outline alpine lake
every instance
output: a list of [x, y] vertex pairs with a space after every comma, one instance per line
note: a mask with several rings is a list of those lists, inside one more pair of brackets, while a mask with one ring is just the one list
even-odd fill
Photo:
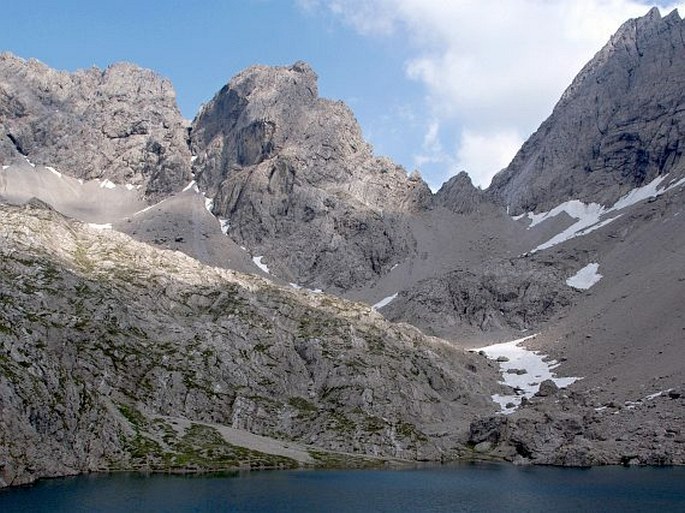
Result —
[[519, 467], [511, 465], [478, 463], [397, 470], [324, 470], [250, 471], [220, 474], [184, 475], [121, 473], [43, 480], [31, 486], [11, 488], [0, 491], [0, 512], [62, 513], [207, 512], [255, 513], [260, 512], [501, 512], [666, 512], [685, 511], [685, 467], [650, 468], [600, 467], [585, 469], [545, 467]]

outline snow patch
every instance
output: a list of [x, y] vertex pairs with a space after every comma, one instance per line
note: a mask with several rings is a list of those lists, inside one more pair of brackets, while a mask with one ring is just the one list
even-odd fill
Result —
[[[659, 196], [670, 190], [685, 184], [685, 178], [671, 183], [663, 188], [659, 188], [666, 179], [667, 175], [657, 177], [649, 183], [641, 187], [634, 189], [622, 197], [609, 208], [595, 203], [586, 204], [579, 200], [573, 200], [562, 203], [550, 211], [536, 214], [532, 212], [525, 214], [531, 221], [529, 229], [542, 222], [565, 212], [576, 221], [573, 225], [532, 250], [531, 253], [554, 246], [573, 238], [585, 235], [612, 222], [620, 217], [620, 214], [600, 221], [601, 217], [624, 209], [647, 199]], [[515, 216], [519, 219], [524, 216]]]
[[398, 294], [399, 293], [396, 293], [392, 295], [384, 298], [372, 306], [372, 309], [377, 310], [378, 310], [386, 306], [395, 299], [397, 298]]
[[537, 214], [529, 212], [528, 216], [531, 221], [529, 229], [542, 222], [548, 219], [555, 217], [563, 212], [567, 213], [571, 217], [578, 220], [587, 219], [597, 219], [604, 209], [601, 205], [594, 203], [586, 204], [578, 200], [570, 200], [559, 205], [550, 211]]
[[657, 177], [648, 184], [642, 187], [634, 189], [621, 198], [612, 206], [611, 210], [619, 210], [635, 204], [646, 199], [657, 196], [663, 193], [666, 189], [659, 190], [658, 186], [665, 180], [667, 175], [663, 175]]
[[193, 180], [181, 191], [184, 192], [185, 192], [191, 189], [195, 186], [196, 183], [195, 180]]
[[623, 214], [619, 214], [614, 217], [609, 218], [604, 220], [589, 227], [580, 231], [573, 236], [575, 237], [584, 236], [608, 224], [621, 217]]
[[[640, 399], [634, 400], [636, 401], [627, 400], [623, 403], [626, 410], [634, 410], [639, 406], [643, 406], [646, 401], [650, 401], [667, 394], [674, 390], [673, 388], [669, 388], [655, 393], [650, 394]], [[595, 411], [599, 412], [607, 410], [610, 407], [614, 407], [611, 405], [601, 405], [603, 406], [593, 408]], [[621, 412], [620, 411], [616, 411], [612, 413], [615, 415]]]
[[253, 256], [252, 260], [256, 266], [260, 268], [264, 273], [270, 274], [270, 272], [268, 266], [262, 262], [263, 256]]
[[594, 203], [587, 205], [577, 200], [573, 200], [564, 203], [549, 212], [538, 214], [529, 213], [529, 217], [531, 221], [529, 228], [538, 224], [545, 220], [556, 216], [564, 212], [577, 221], [574, 224], [553, 237], [546, 242], [536, 247], [532, 252], [548, 248], [575, 237], [581, 232], [600, 222], [600, 218], [605, 212], [604, 206]]
[[49, 166], [45, 166], [46, 169], [55, 175], [60, 178], [62, 177], [62, 173], [58, 172], [55, 168]]
[[307, 292], [315, 294], [319, 294], [323, 293], [322, 289], [313, 289], [305, 288], [297, 283], [291, 282], [289, 284], [293, 289], [298, 290], [303, 290]]
[[671, 388], [669, 388], [669, 389], [654, 393], [649, 395], [644, 398], [646, 400], [652, 400], [663, 395], [667, 394], [675, 389]]
[[496, 344], [472, 350], [476, 352], [483, 352], [486, 357], [499, 363], [503, 378], [500, 383], [513, 388], [515, 393], [510, 395], [494, 394], [491, 399], [500, 405], [503, 414], [511, 414], [518, 408], [523, 397], [530, 398], [538, 391], [542, 381], [550, 379], [560, 388], [565, 388], [582, 377], [556, 377], [552, 370], [559, 366], [559, 363], [538, 352], [529, 350], [519, 345], [537, 335], [527, 337], [504, 343]]
[[115, 184], [108, 179], [106, 179], [102, 181], [100, 185], [100, 188], [112, 189], [116, 188], [116, 184]]
[[88, 227], [98, 230], [111, 230], [112, 228], [112, 224], [110, 223], [102, 224], [92, 223], [88, 223]]
[[131, 191], [136, 189], [136, 186], [131, 184], [126, 184], [125, 187], [127, 190]]
[[25, 161], [32, 167], [35, 168], [35, 164], [32, 163], [27, 156], [24, 156]]
[[227, 235], [230, 224], [228, 220], [220, 218], [218, 218], [220, 225], [221, 232], [225, 235]]
[[670, 190], [677, 187], [684, 186], [685, 184], [685, 177], [681, 179], [668, 185], [667, 189], [665, 190]]
[[2, 170], [5, 170], [9, 168], [11, 166], [7, 165], [3, 165], [2, 168]]
[[194, 163], [198, 157], [196, 155], [192, 155], [190, 161], [192, 163]]
[[571, 287], [581, 290], [586, 290], [590, 288], [602, 278], [602, 275], [598, 273], [599, 265], [598, 263], [590, 263], [581, 269], [575, 274], [566, 280], [566, 284]]
[[214, 202], [212, 198], [210, 198], [204, 197], [204, 202], [206, 210], [211, 214], [214, 215], [212, 211], [214, 204]]
[[164, 199], [159, 202], [150, 206], [147, 207], [134, 213], [131, 217], [134, 217], [138, 215], [146, 212], [156, 207], [157, 207], [166, 201], [166, 199]]

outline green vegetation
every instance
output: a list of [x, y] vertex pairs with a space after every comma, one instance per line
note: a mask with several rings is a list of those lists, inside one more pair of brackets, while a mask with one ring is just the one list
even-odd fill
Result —
[[1, 321], [0, 322], [0, 334], [11, 335], [15, 334], [14, 333], [14, 332], [10, 327], [6, 325]]
[[412, 439], [423, 442], [429, 441], [425, 434], [417, 430], [415, 426], [412, 424], [404, 422], [400, 422], [396, 427], [396, 431], [401, 437], [406, 438]]
[[141, 413], [128, 405], [118, 404], [119, 409], [135, 430], [133, 436], [126, 437], [124, 447], [130, 458], [129, 467], [136, 469], [146, 469], [160, 471], [211, 471], [244, 468], [258, 469], [267, 468], [295, 468], [299, 466], [295, 460], [280, 456], [267, 454], [228, 443], [217, 429], [206, 425], [193, 423], [184, 431], [174, 429], [167, 421], [160, 419], [149, 420]]
[[356, 423], [341, 413], [337, 411], [332, 411], [330, 414], [330, 419], [328, 427], [334, 430], [344, 434], [350, 434], [355, 432], [357, 428]]
[[346, 323], [342, 320], [326, 314], [325, 312], [309, 309], [300, 316], [297, 334], [299, 338], [307, 339], [314, 338], [320, 338], [327, 335], [330, 336], [332, 335], [341, 336], [348, 331]]
[[73, 254], [74, 263], [82, 270], [87, 273], [90, 273], [94, 271], [95, 267], [94, 263], [89, 257], [87, 249], [80, 245], [78, 245], [75, 250]]
[[300, 397], [293, 397], [288, 400], [288, 404], [293, 407], [299, 410], [300, 414], [307, 416], [318, 411], [317, 406], [305, 399]]
[[144, 428], [148, 426], [147, 418], [143, 414], [133, 407], [122, 403], [117, 404], [119, 410], [122, 414], [127, 420], [136, 430]]
[[299, 465], [292, 459], [263, 453], [253, 450], [233, 445], [225, 441], [222, 435], [214, 428], [205, 425], [193, 424], [174, 447], [178, 454], [172, 458], [173, 466], [207, 468], [227, 468], [238, 467], [261, 468], [295, 468]]
[[21, 370], [16, 368], [16, 363], [7, 356], [0, 353], [0, 373], [7, 378], [10, 382], [17, 383], [21, 383]]
[[340, 453], [329, 452], [317, 450], [310, 450], [309, 455], [317, 462], [317, 466], [325, 468], [343, 468], [347, 469], [352, 468], [360, 469], [367, 468], [377, 468], [387, 466], [388, 462], [386, 459]]

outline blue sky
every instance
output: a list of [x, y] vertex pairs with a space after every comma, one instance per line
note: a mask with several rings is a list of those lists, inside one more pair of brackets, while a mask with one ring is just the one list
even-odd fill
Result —
[[96, 2], [79, 0], [46, 1], [26, 0], [4, 4], [0, 48], [25, 58], [34, 57], [54, 68], [72, 70], [95, 65], [102, 68], [116, 61], [129, 61], [157, 71], [173, 81], [180, 109], [186, 118], [192, 118], [202, 102], [209, 100], [233, 75], [251, 64], [286, 65], [302, 59], [309, 62], [318, 73], [320, 95], [348, 102], [378, 154], [387, 155], [410, 170], [418, 167], [433, 189], [460, 169], [467, 169], [477, 184], [486, 187], [492, 174], [505, 165], [525, 139], [547, 115], [569, 81], [625, 19], [648, 11], [643, 0], [370, 0], [189, 0]]

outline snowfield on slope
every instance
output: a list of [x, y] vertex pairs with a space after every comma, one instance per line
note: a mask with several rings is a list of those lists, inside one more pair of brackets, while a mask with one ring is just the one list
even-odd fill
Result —
[[597, 283], [602, 277], [602, 275], [598, 273], [599, 265], [598, 263], [590, 263], [581, 269], [575, 274], [566, 280], [566, 284], [571, 287], [581, 290], [587, 290]]
[[[604, 216], [612, 214], [647, 199], [659, 196], [671, 190], [685, 185], [685, 178], [676, 181], [667, 182], [668, 174], [657, 177], [649, 183], [641, 187], [632, 190], [621, 198], [609, 208], [596, 203], [586, 204], [579, 200], [566, 201], [549, 211], [539, 213], [529, 212], [525, 214], [513, 217], [514, 221], [524, 218], [530, 219], [529, 229], [547, 220], [564, 213], [575, 219], [575, 223], [532, 250], [531, 253], [546, 249], [576, 237], [585, 235], [610, 223], [619, 218], [621, 214], [614, 215], [606, 219], [600, 219]], [[664, 187], [660, 187], [664, 181], [668, 184]]]
[[395, 293], [391, 295], [384, 298], [372, 306], [372, 309], [377, 310], [378, 310], [386, 306], [391, 302], [397, 298], [398, 294], [399, 293]]
[[527, 337], [504, 343], [496, 344], [472, 350], [476, 352], [483, 352], [487, 358], [495, 361], [499, 364], [503, 379], [500, 383], [510, 387], [514, 390], [514, 394], [494, 394], [491, 399], [500, 405], [503, 414], [512, 414], [520, 405], [523, 397], [530, 398], [538, 391], [542, 382], [546, 380], [551, 380], [560, 388], [564, 388], [582, 378], [578, 377], [557, 377], [552, 371], [561, 364], [538, 352], [529, 350], [520, 344], [535, 337], [535, 334]]
[[260, 269], [264, 272], [268, 274], [270, 274], [270, 272], [268, 266], [262, 261], [264, 257], [262, 256], [253, 256], [252, 259], [253, 263]]

